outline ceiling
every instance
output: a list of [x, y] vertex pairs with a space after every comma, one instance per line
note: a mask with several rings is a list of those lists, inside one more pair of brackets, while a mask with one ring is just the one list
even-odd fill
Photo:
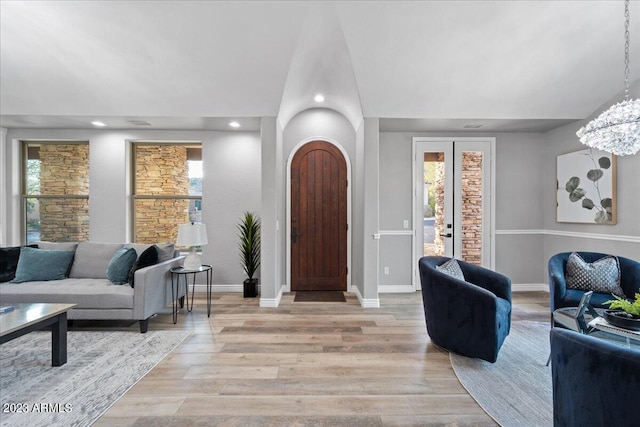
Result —
[[[259, 130], [261, 116], [277, 116], [283, 126], [300, 111], [323, 106], [341, 112], [357, 129], [363, 117], [380, 117], [382, 130], [396, 131], [445, 130], [480, 130], [542, 131], [588, 116], [623, 91], [624, 6], [622, 1], [339, 1], [317, 2], [289, 1], [209, 1], [69, 1], [4, 1], [0, 2], [0, 126], [7, 128], [89, 128], [92, 120], [99, 120], [116, 129], [138, 128], [228, 130], [228, 121], [238, 120], [242, 130]], [[640, 80], [640, 1], [631, 2], [631, 81]], [[319, 105], [312, 100], [316, 92], [325, 94], [325, 102]]]

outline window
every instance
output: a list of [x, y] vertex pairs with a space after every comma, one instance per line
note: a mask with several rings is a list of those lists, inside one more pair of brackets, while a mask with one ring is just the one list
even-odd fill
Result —
[[89, 239], [89, 142], [34, 142], [24, 141], [23, 146], [23, 189], [22, 193], [23, 203], [25, 240], [27, 244], [39, 241], [83, 241]]
[[190, 222], [201, 222], [202, 168], [201, 143], [170, 143], [136, 142], [133, 146], [133, 183], [132, 187], [133, 201], [133, 229], [134, 242], [142, 243], [173, 242], [177, 240], [178, 225]]

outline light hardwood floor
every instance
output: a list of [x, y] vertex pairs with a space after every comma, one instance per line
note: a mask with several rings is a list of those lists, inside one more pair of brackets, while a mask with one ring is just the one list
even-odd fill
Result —
[[[240, 293], [214, 294], [211, 318], [206, 317], [206, 302], [203, 295], [197, 295], [195, 308], [191, 314], [182, 309], [174, 326], [170, 313], [161, 314], [150, 320], [150, 329], [188, 329], [191, 335], [129, 391], [96, 422], [93, 426], [232, 426], [293, 425], [297, 426], [462, 425], [493, 426], [494, 422], [476, 403], [459, 383], [452, 369], [447, 353], [430, 343], [426, 330], [420, 294], [381, 294], [379, 309], [361, 308], [354, 294], [347, 294], [347, 303], [315, 303], [293, 302], [293, 294], [285, 294], [278, 308], [259, 308], [257, 299], [243, 299]], [[548, 321], [549, 299], [546, 292], [514, 292], [513, 320], [531, 320]]]

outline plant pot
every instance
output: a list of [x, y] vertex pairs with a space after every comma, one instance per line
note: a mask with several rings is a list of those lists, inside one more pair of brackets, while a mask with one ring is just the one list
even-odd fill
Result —
[[621, 310], [604, 310], [604, 317], [607, 322], [612, 325], [619, 327], [636, 331], [640, 331], [640, 316], [630, 315]]
[[257, 289], [258, 279], [253, 278], [255, 279], [246, 279], [243, 283], [243, 294], [244, 298], [255, 298], [257, 295]]

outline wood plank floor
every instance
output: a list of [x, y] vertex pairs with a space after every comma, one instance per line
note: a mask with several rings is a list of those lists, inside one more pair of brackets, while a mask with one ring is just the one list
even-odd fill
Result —
[[[198, 294], [193, 312], [181, 311], [174, 326], [170, 313], [158, 315], [149, 322], [150, 329], [186, 329], [192, 331], [189, 337], [128, 392], [96, 422], [93, 426], [283, 426], [356, 426], [409, 425], [494, 426], [494, 422], [476, 403], [459, 383], [452, 369], [447, 353], [430, 343], [426, 330], [420, 294], [380, 294], [381, 309], [363, 309], [353, 294], [347, 294], [347, 302], [315, 303], [293, 302], [294, 294], [285, 294], [278, 308], [259, 308], [257, 299], [243, 299], [240, 293], [214, 294], [212, 315], [207, 319], [205, 298]], [[549, 297], [545, 292], [514, 292], [513, 320], [548, 320]]]

